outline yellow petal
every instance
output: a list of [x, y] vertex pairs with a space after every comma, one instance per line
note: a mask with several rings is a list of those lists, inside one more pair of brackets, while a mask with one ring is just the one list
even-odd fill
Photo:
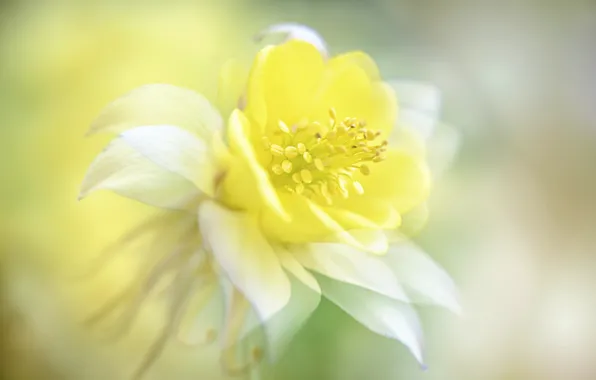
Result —
[[401, 214], [408, 212], [416, 206], [425, 201], [428, 196], [430, 185], [430, 176], [427, 167], [423, 161], [411, 155], [395, 150], [389, 150], [386, 160], [375, 164], [371, 175], [367, 176], [360, 176], [358, 179], [362, 184], [368, 197], [381, 199], [387, 201]]
[[[228, 138], [232, 152], [236, 157], [234, 161], [229, 164], [229, 172], [223, 180], [222, 200], [227, 204], [249, 210], [260, 204], [265, 204], [284, 220], [288, 220], [289, 216], [281, 203], [279, 198], [269, 179], [269, 175], [259, 162], [249, 139], [250, 123], [242, 111], [237, 109], [232, 112], [228, 127]], [[258, 198], [246, 197], [250, 195], [258, 194]]]
[[153, 84], [140, 87], [110, 103], [101, 113], [93, 123], [89, 132], [90, 134], [104, 131], [115, 133], [119, 133], [134, 127], [153, 125], [174, 125], [192, 132], [208, 141], [214, 130], [221, 130], [223, 125], [222, 119], [219, 113], [205, 97], [191, 90], [165, 84]]
[[200, 229], [206, 243], [218, 263], [234, 285], [240, 290], [256, 309], [263, 321], [268, 319], [284, 307], [290, 298], [290, 284], [273, 249], [261, 233], [259, 226], [255, 217], [247, 213], [231, 211], [212, 201], [206, 201], [201, 204], [198, 215]]
[[340, 67], [347, 64], [355, 64], [365, 71], [371, 81], [380, 81], [380, 75], [379, 70], [373, 59], [367, 54], [361, 51], [351, 51], [334, 57], [330, 59], [328, 65], [331, 67]]
[[264, 132], [267, 125], [272, 132], [280, 119], [290, 126], [299, 122], [308, 115], [314, 101], [313, 96], [319, 87], [322, 78], [324, 66], [323, 58], [317, 49], [309, 43], [297, 40], [293, 40], [280, 45], [263, 49], [257, 56], [250, 74], [248, 85], [248, 98], [246, 112], [250, 119], [254, 119]]
[[348, 60], [343, 61], [328, 67], [325, 73], [325, 82], [321, 91], [316, 118], [324, 121], [324, 115], [329, 108], [333, 107], [337, 113], [337, 117], [340, 121], [347, 117], [355, 117], [366, 122], [368, 128], [382, 132], [381, 138], [387, 138], [394, 126], [397, 115], [397, 99], [393, 90], [389, 85], [379, 81], [372, 81], [368, 74], [362, 67]]

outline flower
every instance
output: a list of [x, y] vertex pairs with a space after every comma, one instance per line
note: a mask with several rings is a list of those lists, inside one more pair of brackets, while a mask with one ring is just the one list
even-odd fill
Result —
[[[149, 293], [159, 278], [175, 272], [171, 293], [172, 311], [163, 335], [140, 371], [144, 370], [175, 328], [193, 342], [219, 340], [223, 348], [222, 363], [229, 372], [241, 373], [259, 362], [265, 352], [274, 356], [317, 306], [322, 294], [374, 332], [403, 342], [420, 363], [423, 359], [421, 328], [411, 303], [423, 300], [458, 310], [453, 284], [446, 274], [403, 236], [423, 223], [431, 181], [424, 148], [423, 133], [430, 134], [439, 108], [435, 88], [407, 83], [390, 84], [383, 82], [375, 62], [363, 52], [351, 52], [328, 58], [324, 42], [313, 30], [298, 25], [277, 25], [266, 31], [286, 33], [288, 39], [279, 45], [267, 46], [258, 52], [247, 78], [231, 64], [223, 69], [217, 107], [197, 92], [165, 84], [146, 85], [109, 104], [91, 127], [91, 132], [109, 131], [119, 134], [93, 162], [82, 184], [81, 198], [98, 189], [110, 189], [120, 194], [171, 211], [150, 226], [139, 229], [158, 238], [150, 250], [164, 257], [161, 264], [152, 270], [141, 294]], [[199, 323], [195, 320], [213, 299], [225, 299], [225, 315]], [[239, 360], [239, 342], [250, 342], [249, 356]], [[398, 110], [398, 101], [418, 109], [411, 111]], [[219, 319], [225, 319], [221, 333], [216, 327]], [[420, 122], [426, 123], [426, 131], [415, 130]], [[264, 341], [255, 344], [255, 330]]]

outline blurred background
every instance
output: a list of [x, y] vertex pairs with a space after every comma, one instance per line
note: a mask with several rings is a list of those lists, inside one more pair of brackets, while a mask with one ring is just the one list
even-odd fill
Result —
[[[117, 292], [129, 278], [134, 261], [118, 260], [92, 281], [75, 283], [70, 276], [99, 254], [100, 250], [153, 210], [109, 193], [99, 193], [82, 203], [75, 200], [86, 168], [110, 137], [83, 138], [89, 124], [106, 103], [140, 84], [162, 82], [193, 88], [214, 98], [218, 70], [229, 57], [249, 57], [258, 49], [251, 38], [267, 24], [296, 20], [320, 31], [334, 53], [360, 48], [375, 57], [385, 77], [413, 79], [435, 83], [443, 92], [443, 118], [459, 132], [461, 144], [450, 168], [435, 185], [429, 224], [416, 241], [452, 274], [461, 291], [465, 315], [460, 318], [438, 309], [422, 309], [430, 369], [423, 373], [402, 345], [374, 335], [329, 303], [324, 301], [271, 374], [270, 379], [539, 380], [586, 380], [596, 378], [596, 135], [596, 4], [592, 1], [542, 1], [286, 0], [119, 2], [93, 0], [84, 2], [7, 0], [0, 4], [0, 315], [3, 328], [0, 340], [0, 377], [4, 379], [125, 379], [140, 361], [159, 321], [146, 314], [127, 338], [113, 344], [102, 344], [80, 325], [83, 314]], [[170, 345], [146, 379], [219, 379], [217, 362], [209, 352]]]

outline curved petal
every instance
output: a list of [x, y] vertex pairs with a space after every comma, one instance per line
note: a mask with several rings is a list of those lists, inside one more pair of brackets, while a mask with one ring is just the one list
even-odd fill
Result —
[[163, 208], [185, 209], [195, 199], [199, 197], [200, 193], [194, 184], [181, 176], [158, 166], [131, 147], [124, 141], [119, 138], [112, 141], [97, 157], [90, 166], [81, 186], [80, 199], [99, 189], [109, 189], [121, 195], [152, 205]]
[[292, 40], [300, 40], [312, 44], [324, 57], [328, 56], [328, 50], [325, 41], [316, 30], [304, 25], [296, 23], [282, 23], [278, 24], [274, 24], [269, 26], [257, 34], [254, 38], [259, 42], [268, 36], [274, 34], [278, 34], [285, 35], [285, 42]]
[[461, 314], [461, 308], [456, 287], [449, 275], [430, 258], [418, 247], [411, 243], [403, 242], [402, 243], [391, 245], [387, 255], [379, 259], [388, 265], [396, 275], [399, 281], [421, 301], [442, 306], [458, 314]]
[[201, 346], [213, 343], [221, 336], [225, 310], [225, 305], [223, 293], [216, 281], [214, 277], [208, 281], [203, 283], [197, 288], [188, 301], [184, 314], [180, 321], [177, 332], [177, 337], [180, 342], [186, 345], [193, 346]]
[[331, 241], [345, 243], [365, 251], [377, 254], [385, 254], [387, 247], [387, 241], [384, 234], [360, 232], [354, 234], [339, 223], [320, 206], [309, 199], [298, 195], [281, 192], [278, 195], [284, 208], [292, 219], [284, 220], [277, 214], [266, 209], [262, 210], [260, 218], [260, 223], [265, 234], [277, 240], [292, 243], [297, 243]]
[[276, 252], [282, 265], [285, 270], [301, 281], [307, 286], [317, 293], [321, 293], [321, 289], [315, 279], [310, 272], [309, 272], [298, 262], [294, 256], [285, 249], [279, 247], [276, 248]]
[[172, 126], [165, 125], [163, 126], [149, 126], [139, 127], [125, 131], [121, 135], [124, 141], [142, 155], [161, 167], [185, 178], [195, 184], [201, 191], [210, 196], [214, 195], [217, 176], [219, 172], [218, 164], [212, 153], [209, 143], [193, 134], [185, 130]]
[[[249, 118], [254, 119], [265, 134], [276, 130], [278, 121], [282, 120], [288, 125], [292, 125], [301, 121], [307, 116], [315, 101], [313, 96], [319, 87], [323, 75], [324, 63], [322, 56], [314, 46], [304, 41], [292, 40], [281, 45], [265, 48], [260, 51], [254, 63], [249, 77], [246, 113]], [[265, 110], [267, 117], [262, 117]]]
[[137, 88], [106, 106], [91, 126], [89, 134], [105, 131], [115, 133], [120, 133], [131, 128], [150, 125], [174, 125], [192, 132], [209, 141], [214, 130], [222, 130], [223, 122], [219, 113], [205, 97], [191, 90], [166, 84], [151, 84]]
[[[223, 192], [222, 196], [226, 202], [237, 207], [250, 210], [254, 208], [255, 203], [259, 204], [264, 203], [273, 210], [280, 217], [284, 220], [290, 219], [269, 179], [268, 173], [259, 163], [249, 139], [250, 129], [250, 123], [242, 111], [235, 109], [230, 117], [228, 129], [228, 138], [232, 151], [237, 155], [235, 164], [230, 165], [230, 170], [223, 182]], [[253, 195], [257, 195], [262, 202], [258, 202]]]
[[342, 61], [335, 62], [333, 66], [329, 65], [325, 73], [325, 80], [318, 99], [318, 106], [313, 118], [320, 120], [327, 120], [327, 115], [329, 108], [334, 108], [338, 119], [342, 120], [347, 117], [355, 117], [366, 122], [368, 128], [382, 132], [381, 138], [388, 138], [394, 126], [397, 115], [397, 99], [393, 88], [382, 82], [372, 80], [369, 75], [370, 68], [363, 68], [358, 64], [347, 59]]
[[408, 298], [390, 268], [377, 258], [346, 245], [335, 243], [313, 243], [297, 246], [293, 246], [289, 248], [294, 257], [305, 267], [339, 281], [359, 286], [398, 300], [407, 302]]
[[239, 61], [233, 60], [228, 60], [221, 69], [219, 76], [217, 99], [217, 104], [223, 115], [230, 115], [233, 109], [238, 108], [242, 109], [248, 76], [248, 69], [243, 66]]
[[290, 284], [273, 249], [261, 233], [255, 217], [248, 214], [229, 210], [211, 201], [205, 201], [199, 208], [199, 226], [207, 247], [211, 249], [215, 258], [231, 281], [255, 307], [262, 321], [266, 320], [286, 305], [290, 296]]
[[379, 81], [381, 78], [379, 70], [374, 60], [367, 54], [361, 51], [352, 51], [333, 57], [328, 63], [330, 67], [340, 67], [346, 64], [355, 64], [365, 71], [369, 78], [373, 81]]
[[383, 336], [401, 341], [421, 364], [423, 363], [423, 344], [422, 331], [418, 317], [413, 308], [402, 302], [379, 295], [358, 287], [332, 280], [320, 275], [316, 276], [322, 288], [324, 296], [333, 302], [363, 325], [374, 332]]

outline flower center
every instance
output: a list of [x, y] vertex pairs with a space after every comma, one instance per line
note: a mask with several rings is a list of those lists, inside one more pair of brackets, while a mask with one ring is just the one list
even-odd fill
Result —
[[365, 193], [361, 183], [352, 178], [356, 171], [368, 176], [371, 170], [369, 164], [384, 160], [388, 141], [376, 142], [381, 132], [367, 128], [364, 121], [349, 117], [340, 122], [333, 107], [329, 111], [330, 119], [327, 126], [317, 122], [305, 122], [289, 127], [281, 119], [278, 124], [279, 129], [271, 139], [265, 135], [262, 139], [265, 149], [271, 153], [271, 161], [269, 165], [272, 181], [276, 187], [285, 189], [289, 192], [310, 197], [316, 195], [323, 197], [329, 205], [333, 203], [333, 197], [340, 196], [347, 199], [352, 192], [359, 195]]

